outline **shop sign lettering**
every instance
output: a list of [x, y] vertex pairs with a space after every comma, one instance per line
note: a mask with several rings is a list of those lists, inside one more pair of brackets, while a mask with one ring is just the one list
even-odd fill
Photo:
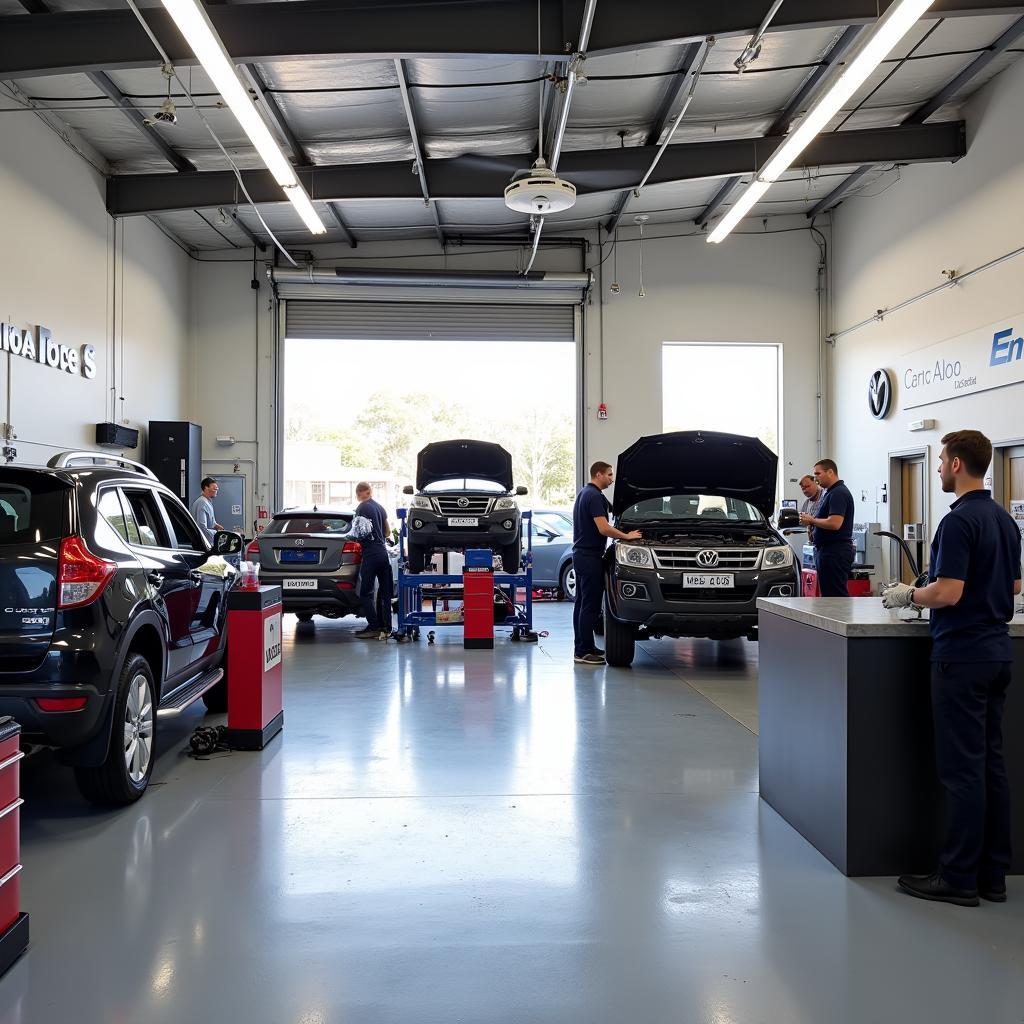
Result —
[[80, 375], [88, 379], [95, 379], [97, 370], [95, 346], [86, 344], [76, 348], [64, 345], [54, 339], [50, 330], [40, 325], [22, 329], [15, 325], [0, 322], [0, 353], [8, 353], [72, 375]]
[[901, 391], [900, 404], [903, 409], [911, 409], [962, 396], [1024, 382], [1024, 313], [951, 339], [946, 340], [909, 354], [903, 358], [894, 375]]
[[281, 630], [281, 618], [280, 614], [270, 616], [264, 620], [264, 672], [281, 663], [282, 657]]

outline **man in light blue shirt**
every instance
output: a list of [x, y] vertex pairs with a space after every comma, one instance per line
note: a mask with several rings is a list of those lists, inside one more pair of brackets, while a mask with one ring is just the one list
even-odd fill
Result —
[[216, 497], [220, 486], [213, 477], [205, 477], [201, 483], [202, 494], [194, 501], [191, 509], [193, 517], [200, 528], [209, 545], [213, 544], [214, 532], [225, 529], [222, 525], [216, 522], [212, 499]]

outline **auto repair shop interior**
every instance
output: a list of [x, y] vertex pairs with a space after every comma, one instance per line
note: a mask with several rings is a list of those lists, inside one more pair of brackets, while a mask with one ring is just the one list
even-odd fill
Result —
[[[627, 0], [88, 0], [0, 0], [0, 1020], [15, 1022], [608, 1022], [754, 1024], [1020, 1022], [1024, 997], [1024, 612], [1017, 596], [1008, 637], [1016, 660], [1004, 718], [1015, 844], [1007, 889], [960, 905], [910, 898], [896, 878], [936, 868], [944, 822], [929, 695], [930, 612], [883, 607], [882, 588], [916, 582], [952, 500], [937, 472], [948, 432], [977, 429], [995, 446], [984, 484], [1024, 533], [1024, 2], [1004, 0], [744, 0], [710, 5]], [[833, 460], [852, 496], [854, 561], [845, 596], [826, 596], [801, 514], [820, 459]], [[574, 569], [573, 504], [596, 463], [611, 466], [610, 523], [621, 531], [590, 557], [602, 582]], [[573, 639], [587, 596], [600, 611], [591, 652]]]

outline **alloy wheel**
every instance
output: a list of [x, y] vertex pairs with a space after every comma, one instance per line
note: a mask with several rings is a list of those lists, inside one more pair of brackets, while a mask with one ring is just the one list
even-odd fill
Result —
[[154, 724], [154, 710], [150, 682], [144, 674], [139, 673], [130, 680], [125, 710], [124, 723], [123, 746], [126, 771], [134, 784], [140, 785], [147, 776], [152, 755]]

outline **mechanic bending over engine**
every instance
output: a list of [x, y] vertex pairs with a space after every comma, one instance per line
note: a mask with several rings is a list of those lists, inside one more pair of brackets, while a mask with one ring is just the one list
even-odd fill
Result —
[[1008, 624], [1014, 613], [1014, 599], [1021, 591], [1021, 535], [1016, 523], [983, 485], [993, 455], [989, 438], [972, 429], [944, 435], [938, 470], [944, 491], [957, 497], [940, 523], [930, 549], [929, 584], [919, 588], [896, 582], [882, 591], [885, 608], [931, 608], [931, 691], [937, 770], [946, 795], [947, 827], [937, 870], [928, 876], [900, 876], [899, 888], [916, 897], [968, 906], [978, 906], [979, 896], [994, 903], [1006, 901], [1005, 875], [1011, 862], [1010, 793], [1003, 753], [1002, 721], [1013, 658]]
[[823, 597], [847, 597], [849, 573], [854, 563], [853, 532], [855, 508], [853, 496], [839, 475], [836, 463], [830, 459], [823, 459], [814, 465], [814, 477], [820, 488], [825, 489], [815, 512], [801, 512], [800, 523], [810, 528], [811, 541], [815, 549], [815, 564], [817, 573], [819, 594]]

